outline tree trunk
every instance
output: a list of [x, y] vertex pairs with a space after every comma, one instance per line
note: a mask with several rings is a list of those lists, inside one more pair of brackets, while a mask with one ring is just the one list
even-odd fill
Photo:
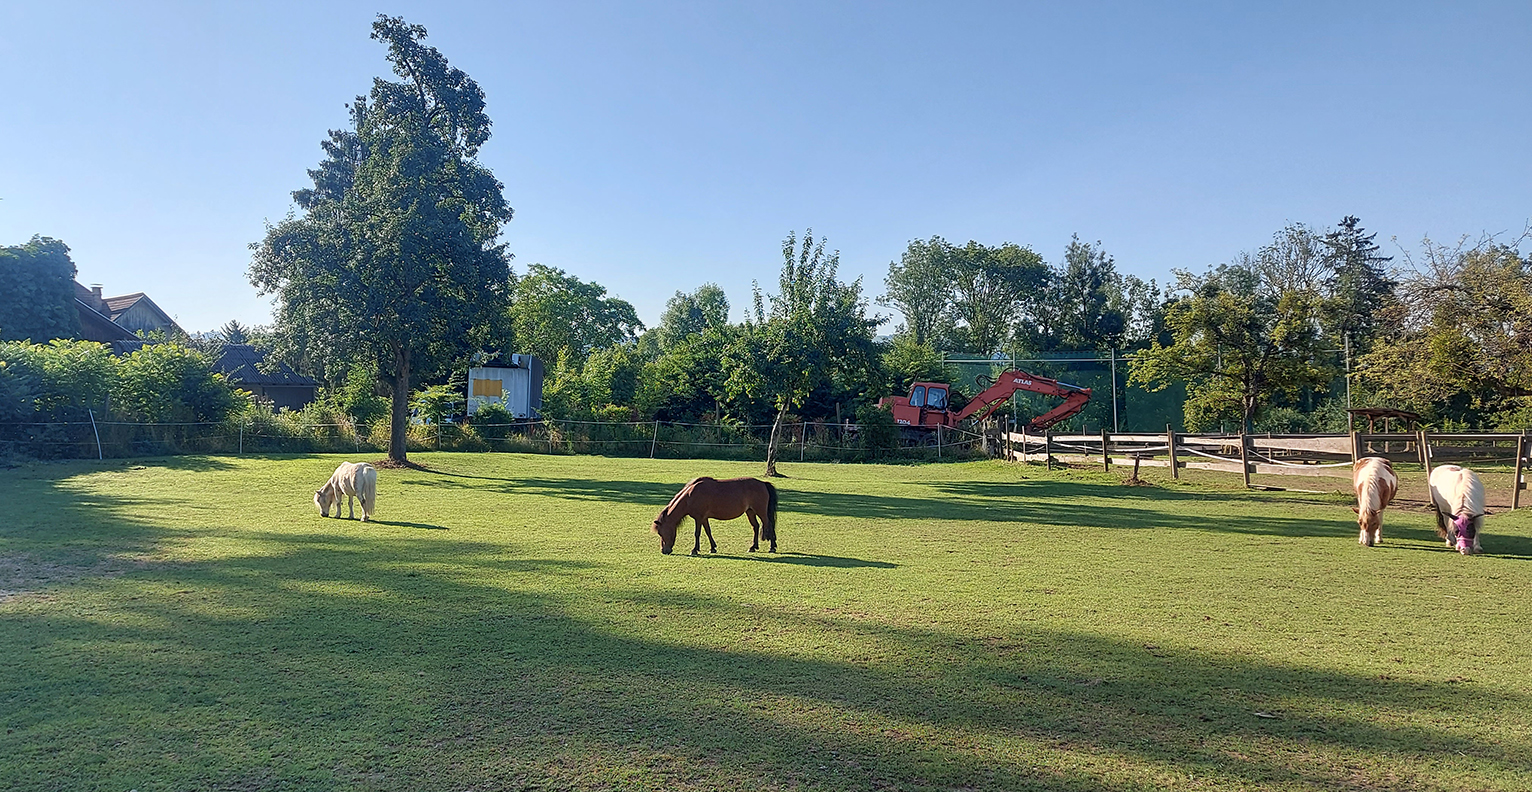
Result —
[[778, 454], [781, 429], [788, 409], [785, 401], [780, 408], [773, 424], [767, 451], [765, 477], [780, 477], [775, 467]]
[[407, 435], [410, 387], [410, 357], [408, 348], [401, 348], [395, 355], [396, 372], [393, 381], [389, 459], [401, 463], [407, 463]]

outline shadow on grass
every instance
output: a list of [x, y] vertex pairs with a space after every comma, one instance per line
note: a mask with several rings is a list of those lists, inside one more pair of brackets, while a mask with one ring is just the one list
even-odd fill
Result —
[[[0, 657], [6, 658], [0, 787], [19, 789], [159, 784], [180, 788], [393, 788], [384, 779], [414, 779], [420, 788], [580, 788], [1049, 789], [1122, 791], [1161, 787], [1190, 773], [1216, 787], [1344, 789], [1446, 788], [1465, 778], [1507, 789], [1532, 773], [1532, 745], [1520, 720], [1485, 739], [1478, 729], [1532, 709], [1532, 695], [1499, 692], [1470, 680], [1388, 679], [1213, 650], [1161, 650], [1085, 632], [1023, 625], [984, 635], [811, 613], [592, 576], [593, 562], [509, 557], [514, 547], [430, 535], [290, 534], [243, 531], [239, 537], [265, 550], [72, 582], [92, 605], [85, 609], [37, 607], [8, 611], [0, 622]], [[151, 548], [176, 532], [127, 514], [126, 502], [38, 487], [39, 507], [112, 540], [94, 550], [102, 555]], [[716, 558], [828, 567], [894, 567], [858, 559], [793, 554]], [[26, 530], [34, 542], [69, 543], [79, 536], [39, 524]]]
[[855, 558], [790, 552], [775, 554], [764, 552], [742, 555], [720, 554], [710, 554], [704, 553], [701, 557], [723, 560], [744, 561], [796, 565], [810, 567], [839, 568], [866, 568], [889, 569], [898, 568], [896, 563]]
[[444, 531], [449, 529], [445, 526], [417, 522], [395, 521], [372, 519], [365, 524], [370, 525], [376, 525], [428, 530], [439, 530]]

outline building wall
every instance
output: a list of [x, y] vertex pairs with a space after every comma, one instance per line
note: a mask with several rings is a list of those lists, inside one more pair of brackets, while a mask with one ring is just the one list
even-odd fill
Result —
[[131, 307], [115, 318], [116, 324], [134, 333], [141, 331], [150, 332], [157, 330], [169, 330], [173, 325], [166, 317], [142, 301]]

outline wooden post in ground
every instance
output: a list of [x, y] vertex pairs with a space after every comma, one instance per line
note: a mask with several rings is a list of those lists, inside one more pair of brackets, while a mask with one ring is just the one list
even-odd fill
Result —
[[1248, 435], [1242, 432], [1240, 436], [1240, 455], [1244, 486], [1248, 489], [1250, 486], [1250, 465], [1248, 459], [1248, 450], [1249, 446]]
[[1051, 431], [1046, 429], [1044, 432], [1043, 445], [1045, 460], [1045, 466], [1047, 470], [1052, 470], [1051, 441]]
[[1102, 448], [1102, 452], [1103, 472], [1110, 472], [1111, 460], [1109, 454], [1109, 433], [1103, 428], [1100, 432]]
[[1519, 501], [1520, 493], [1524, 486], [1522, 479], [1524, 463], [1527, 447], [1527, 435], [1524, 431], [1517, 441], [1517, 457], [1513, 481], [1512, 504], [1512, 510], [1519, 508]]
[[1359, 459], [1361, 455], [1359, 452], [1359, 436], [1357, 432], [1353, 430], [1350, 434], [1351, 456], [1353, 463]]
[[1172, 475], [1174, 479], [1179, 479], [1179, 465], [1177, 459], [1177, 449], [1175, 435], [1172, 427], [1167, 423], [1167, 445], [1168, 454]]
[[654, 459], [657, 443], [657, 438], [659, 425], [659, 421], [657, 419], [654, 423], [652, 436], [650, 458]]

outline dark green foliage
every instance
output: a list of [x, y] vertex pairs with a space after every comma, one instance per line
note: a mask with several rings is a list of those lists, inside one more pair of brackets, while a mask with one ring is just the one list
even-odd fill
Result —
[[952, 264], [954, 283], [954, 314], [962, 324], [962, 349], [986, 356], [999, 352], [1012, 336], [1017, 322], [1030, 320], [1033, 324], [1048, 311], [1044, 303], [1050, 271], [1043, 259], [1029, 247], [1008, 243], [993, 247], [971, 241], [961, 248], [949, 247], [945, 255]]
[[64, 242], [35, 235], [27, 244], [0, 248], [0, 340], [32, 340], [40, 342], [61, 338], [77, 338], [80, 333], [79, 317], [75, 302], [74, 283], [76, 269]]
[[504, 406], [496, 402], [489, 402], [482, 405], [469, 419], [469, 423], [480, 437], [490, 440], [499, 440], [504, 439], [511, 433], [511, 427], [507, 424], [512, 424], [516, 419]]
[[1327, 298], [1323, 313], [1327, 330], [1338, 338], [1349, 339], [1354, 351], [1364, 352], [1371, 347], [1372, 341], [1380, 328], [1380, 315], [1392, 300], [1396, 284], [1387, 274], [1385, 267], [1393, 258], [1380, 255], [1380, 248], [1374, 241], [1376, 234], [1365, 234], [1356, 216], [1346, 216], [1339, 227], [1324, 235]]
[[866, 403], [857, 407], [856, 420], [860, 433], [859, 440], [869, 459], [876, 459], [891, 455], [900, 449], [900, 433], [891, 410], [880, 408], [873, 404]]
[[293, 194], [304, 213], [272, 227], [255, 251], [249, 275], [262, 294], [277, 295], [275, 351], [298, 367], [328, 381], [358, 363], [372, 366], [393, 391], [391, 458], [405, 459], [408, 399], [414, 379], [440, 374], [466, 362], [474, 329], [492, 325], [507, 303], [510, 280], [507, 250], [496, 238], [512, 213], [494, 176], [474, 159], [491, 132], [481, 89], [463, 72], [450, 66], [438, 50], [423, 44], [425, 28], [381, 15], [373, 25], [373, 38], [386, 44], [399, 82], [376, 79], [369, 95], [352, 103], [352, 129], [332, 132], [324, 145], [326, 159], [310, 174], [315, 186]]

